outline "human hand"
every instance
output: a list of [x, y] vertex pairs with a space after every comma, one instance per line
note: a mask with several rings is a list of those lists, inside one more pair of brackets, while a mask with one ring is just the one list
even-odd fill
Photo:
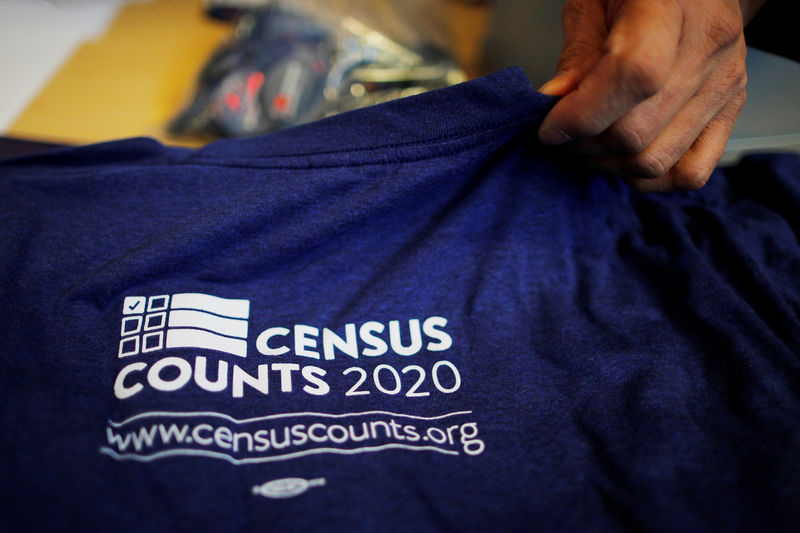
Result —
[[745, 99], [746, 71], [743, 26], [766, 0], [705, 0], [567, 0], [563, 12], [564, 47], [558, 66], [558, 74], [539, 90], [544, 93], [563, 97], [548, 114], [539, 131], [539, 140], [548, 145], [563, 144], [565, 150], [585, 157], [589, 165], [600, 170], [625, 177], [635, 188], [646, 191], [699, 188], [705, 184], [720, 158]]

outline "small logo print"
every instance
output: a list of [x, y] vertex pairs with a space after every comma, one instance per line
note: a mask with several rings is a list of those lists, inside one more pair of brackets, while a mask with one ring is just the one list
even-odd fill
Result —
[[224, 352], [242, 357], [247, 355], [247, 338], [250, 301], [241, 299], [227, 299], [201, 293], [183, 293], [174, 295], [140, 296], [126, 296], [123, 303], [118, 357], [127, 357], [168, 348], [202, 348]]
[[317, 478], [309, 480], [301, 478], [283, 478], [270, 481], [253, 487], [252, 491], [254, 495], [260, 495], [267, 498], [276, 499], [283, 499], [295, 497], [300, 495], [312, 488], [325, 486], [326, 482], [325, 478]]

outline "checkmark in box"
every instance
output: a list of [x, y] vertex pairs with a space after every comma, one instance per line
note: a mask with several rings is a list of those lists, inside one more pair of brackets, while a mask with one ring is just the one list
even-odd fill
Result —
[[140, 314], [144, 312], [146, 304], [146, 297], [142, 296], [129, 296], [125, 298], [123, 304], [123, 315]]

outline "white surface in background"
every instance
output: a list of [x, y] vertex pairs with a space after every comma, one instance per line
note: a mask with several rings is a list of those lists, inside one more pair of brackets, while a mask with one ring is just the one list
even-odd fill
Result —
[[747, 153], [763, 151], [791, 151], [800, 152], [800, 63], [749, 47], [747, 59], [748, 78], [747, 101], [738, 119], [721, 162], [723, 165], [735, 163], [741, 156]]
[[80, 44], [102, 35], [125, 0], [1, 0], [0, 5], [0, 94], [0, 132], [6, 131], [16, 118], [47, 83]]

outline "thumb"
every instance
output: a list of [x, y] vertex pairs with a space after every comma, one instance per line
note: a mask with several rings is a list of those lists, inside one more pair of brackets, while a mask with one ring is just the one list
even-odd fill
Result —
[[563, 96], [576, 89], [585, 76], [591, 71], [602, 56], [603, 48], [608, 35], [607, 29], [604, 22], [606, 18], [604, 11], [599, 2], [588, 0], [569, 0], [565, 5], [562, 16], [564, 40], [561, 56], [558, 61], [557, 71], [556, 75], [539, 88], [539, 92], [554, 96]]

